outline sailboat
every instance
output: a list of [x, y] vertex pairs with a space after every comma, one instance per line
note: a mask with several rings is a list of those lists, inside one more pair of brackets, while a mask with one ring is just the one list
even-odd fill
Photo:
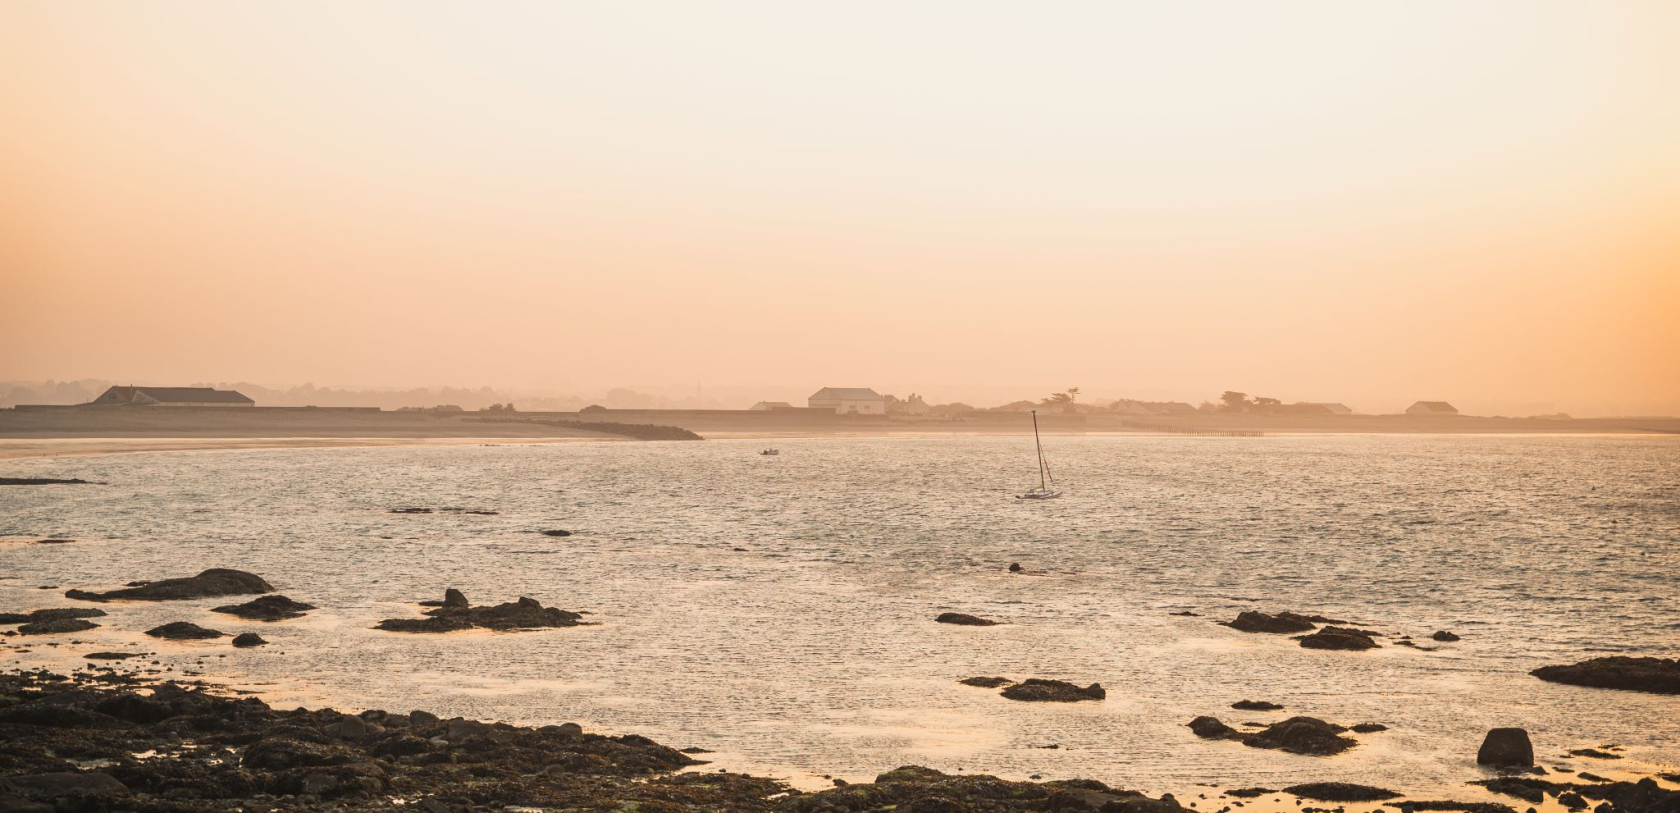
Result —
[[1052, 499], [1061, 496], [1061, 491], [1054, 488], [1054, 482], [1047, 463], [1043, 454], [1036, 416], [1036, 410], [1031, 410], [1041, 483], [1039, 487], [1030, 489], [1023, 494], [1017, 495], [1017, 499], [1028, 499], [1035, 500]]

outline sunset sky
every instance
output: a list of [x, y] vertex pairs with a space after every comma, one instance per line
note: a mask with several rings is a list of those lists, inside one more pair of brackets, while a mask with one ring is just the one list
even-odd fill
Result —
[[1227, 389], [1390, 412], [1424, 397], [1483, 414], [1680, 415], [1680, 2], [843, 2], [104, 2], [0, 0], [0, 379], [101, 378], [160, 384], [234, 380], [364, 387], [485, 386], [555, 391], [706, 385], [814, 390], [826, 384], [999, 402], [1077, 384], [1093, 395], [1202, 400]]

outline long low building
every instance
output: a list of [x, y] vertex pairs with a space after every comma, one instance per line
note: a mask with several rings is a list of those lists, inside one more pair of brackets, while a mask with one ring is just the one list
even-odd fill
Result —
[[255, 405], [255, 401], [236, 391], [227, 391], [206, 387], [162, 387], [112, 386], [89, 404], [101, 406], [159, 406], [190, 407], [251, 407]]
[[843, 388], [825, 387], [809, 397], [808, 404], [809, 408], [832, 409], [839, 414], [860, 414], [883, 415], [887, 412], [885, 398], [869, 388]]

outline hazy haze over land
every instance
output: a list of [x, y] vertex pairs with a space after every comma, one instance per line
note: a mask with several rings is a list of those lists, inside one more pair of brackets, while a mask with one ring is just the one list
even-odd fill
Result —
[[237, 382], [383, 388], [449, 385], [584, 394], [624, 385], [670, 398], [704, 385], [795, 396], [828, 384], [993, 404], [1076, 385], [1101, 396], [1201, 401], [1228, 389], [1391, 412], [1417, 399], [1444, 399], [1475, 413], [1674, 414], [1680, 405], [1680, 3], [1656, 2], [1149, 4], [709, 4], [61, 2], [6, 0], [0, 17], [0, 380], [101, 379], [155, 383]]

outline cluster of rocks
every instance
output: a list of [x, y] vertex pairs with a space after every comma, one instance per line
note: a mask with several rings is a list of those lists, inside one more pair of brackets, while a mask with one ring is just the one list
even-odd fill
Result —
[[901, 813], [987, 813], [1009, 811], [1101, 811], [1105, 813], [1191, 813], [1169, 793], [1154, 799], [1136, 791], [1114, 789], [1096, 780], [1070, 780], [1039, 783], [1009, 781], [986, 775], [954, 775], [923, 767], [906, 766], [878, 775], [872, 784], [848, 784], [823, 792], [793, 795], [783, 801], [778, 809], [794, 813], [833, 813], [886, 810]]
[[[1266, 726], [1257, 732], [1245, 733], [1233, 728], [1212, 716], [1199, 716], [1187, 724], [1194, 734], [1204, 739], [1233, 740], [1250, 747], [1279, 750], [1302, 755], [1327, 756], [1343, 752], [1357, 745], [1357, 740], [1342, 735], [1349, 731], [1350, 727], [1333, 724], [1317, 718], [1306, 716], [1297, 716]], [[1364, 733], [1386, 730], [1386, 726], [1370, 723], [1351, 727], [1354, 732]]]
[[1106, 690], [1097, 682], [1084, 687], [1065, 681], [1048, 679], [1030, 678], [1018, 683], [1006, 677], [985, 676], [962, 679], [958, 682], [966, 685], [984, 688], [1002, 688], [1001, 695], [1008, 699], [1029, 702], [1077, 702], [1091, 700], [1102, 700], [1106, 698]]
[[490, 606], [473, 607], [459, 590], [451, 588], [446, 591], [444, 600], [422, 614], [427, 617], [419, 619], [386, 619], [376, 624], [376, 629], [398, 632], [423, 633], [443, 633], [477, 628], [506, 631], [579, 626], [583, 624], [582, 614], [543, 606], [537, 600], [521, 596], [517, 601]]
[[[1360, 651], [1381, 647], [1374, 639], [1381, 633], [1345, 626], [1350, 622], [1320, 615], [1307, 615], [1284, 611], [1274, 615], [1258, 611], [1242, 611], [1235, 619], [1218, 623], [1243, 632], [1293, 635], [1303, 648], [1328, 650]], [[1437, 642], [1455, 642], [1461, 640], [1459, 636], [1447, 630], [1438, 630], [1430, 637]], [[1420, 647], [1409, 637], [1403, 637], [1394, 642], [1399, 645], [1429, 650], [1433, 647]], [[1188, 611], [1174, 615], [1196, 615]]]

